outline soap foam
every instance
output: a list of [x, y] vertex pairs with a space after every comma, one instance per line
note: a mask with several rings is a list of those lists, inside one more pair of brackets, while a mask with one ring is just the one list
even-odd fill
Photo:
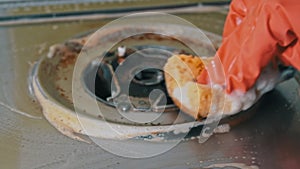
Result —
[[279, 82], [280, 77], [280, 73], [276, 70], [270, 65], [264, 69], [259, 77], [256, 82], [254, 86], [245, 93], [241, 91], [237, 90], [234, 91], [230, 94], [226, 96], [232, 103], [231, 111], [229, 112], [225, 112], [225, 114], [231, 115], [240, 112], [240, 111], [249, 109], [258, 99], [266, 93], [274, 89], [274, 88]]

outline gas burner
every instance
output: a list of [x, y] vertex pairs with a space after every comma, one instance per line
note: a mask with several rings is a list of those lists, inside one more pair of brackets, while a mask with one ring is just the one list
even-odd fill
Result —
[[[89, 93], [94, 94], [99, 101], [111, 106], [119, 107], [121, 111], [128, 112], [128, 111], [139, 112], [144, 111], [151, 112], [172, 111], [175, 113], [178, 109], [173, 103], [167, 92], [164, 79], [164, 74], [162, 69], [158, 69], [163, 67], [168, 58], [176, 49], [169, 48], [161, 46], [136, 46], [129, 48], [122, 62], [118, 62], [120, 58], [115, 50], [107, 52], [103, 61], [98, 64], [91, 64], [87, 68], [84, 74], [84, 82]], [[130, 56], [131, 60], [135, 57], [135, 61], [139, 60], [143, 60], [145, 64], [128, 63], [132, 65], [123, 68], [127, 61], [128, 56]], [[129, 96], [131, 103], [119, 102], [120, 97], [125, 97]], [[159, 90], [163, 92], [158, 95], [149, 98], [153, 90]], [[128, 87], [129, 92], [122, 88], [122, 86], [126, 87], [126, 83], [128, 79], [132, 79]], [[95, 79], [90, 76], [96, 69], [97, 74]], [[115, 75], [116, 68], [122, 71], [119, 75]], [[150, 65], [154, 65], [151, 67], [158, 67], [156, 68], [146, 68]], [[119, 103], [116, 106], [115, 103]], [[168, 51], [164, 50], [168, 49]]]
[[[194, 49], [206, 56], [210, 56], [213, 51], [212, 46], [207, 40], [201, 41], [195, 35], [199, 31], [192, 27], [185, 27], [181, 25], [158, 23], [160, 24], [134, 26], [128, 25], [104, 30], [104, 33], [94, 37], [93, 44], [83, 45], [93, 34], [89, 34], [71, 39], [64, 43], [52, 46], [48, 55], [40, 59], [33, 69], [32, 78], [32, 86], [35, 96], [42, 106], [44, 115], [51, 124], [64, 134], [75, 139], [86, 141], [85, 135], [95, 138], [117, 139], [140, 138], [154, 138], [147, 140], [156, 141], [182, 139], [191, 128], [199, 127], [200, 130], [192, 129], [193, 133], [199, 134], [205, 121], [196, 121], [191, 117], [181, 112], [173, 103], [167, 93], [164, 80], [163, 66], [168, 58], [175, 53], [182, 53], [195, 55]], [[205, 33], [217, 44], [221, 42], [221, 37], [210, 33]], [[117, 49], [122, 46], [127, 48], [123, 57]], [[139, 31], [146, 33], [127, 37], [128, 33]], [[182, 41], [191, 43], [192, 48], [187, 47]], [[120, 38], [124, 39], [116, 44], [114, 40]], [[169, 33], [165, 30], [171, 31], [172, 36], [164, 36]], [[90, 53], [96, 54], [90, 57]], [[108, 45], [110, 49], [106, 50]], [[135, 118], [139, 119], [138, 123]]]

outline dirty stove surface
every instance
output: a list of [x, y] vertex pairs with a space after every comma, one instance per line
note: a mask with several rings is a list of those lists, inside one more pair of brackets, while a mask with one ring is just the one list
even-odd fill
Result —
[[[104, 20], [84, 21], [74, 21], [63, 23], [47, 23], [0, 27], [1, 45], [0, 71], [1, 75], [0, 104], [0, 168], [44, 168], [146, 168], [184, 169], [221, 168], [244, 168], [279, 169], [284, 168], [291, 169], [300, 167], [300, 144], [300, 97], [299, 78], [293, 78], [277, 86], [276, 89], [267, 94], [256, 104], [251, 117], [240, 124], [236, 125], [227, 133], [212, 135], [206, 143], [199, 144], [197, 139], [192, 138], [182, 141], [175, 147], [163, 154], [154, 157], [142, 159], [135, 159], [125, 158], [109, 153], [93, 143], [89, 144], [71, 139], [63, 135], [50, 125], [41, 112], [41, 108], [31, 95], [28, 89], [28, 76], [34, 62], [47, 53], [49, 46], [56, 43], [60, 43], [81, 33], [98, 28], [107, 23], [109, 19]], [[196, 25], [209, 31], [220, 34], [224, 21], [225, 15], [223, 10], [216, 12], [178, 15], [194, 23], [202, 23]], [[205, 24], [207, 19], [216, 26], [212, 28]]]

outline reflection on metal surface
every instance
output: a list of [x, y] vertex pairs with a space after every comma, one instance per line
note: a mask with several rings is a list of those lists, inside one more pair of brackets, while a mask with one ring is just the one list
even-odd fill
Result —
[[[75, 141], [64, 136], [55, 130], [45, 119], [41, 120], [32, 119], [18, 115], [0, 106], [0, 158], [1, 168], [19, 168], [26, 169], [39, 168], [43, 169], [72, 168], [117, 168], [126, 169], [139, 168], [143, 169], [154, 168], [168, 169], [173, 168], [195, 168], [200, 169], [213, 164], [236, 163], [241, 163], [249, 166], [254, 165], [262, 169], [280, 169], [284, 168], [295, 169], [300, 166], [299, 160], [300, 156], [299, 150], [300, 134], [300, 104], [299, 83], [294, 78], [277, 86], [275, 90], [267, 94], [253, 110], [255, 114], [252, 118], [237, 126], [234, 120], [230, 125], [234, 126], [229, 133], [212, 136], [206, 144], [199, 144], [195, 138], [199, 133], [192, 129], [190, 139], [183, 142], [168, 152], [156, 157], [139, 160], [118, 157], [107, 152], [95, 145]], [[101, 26], [107, 21], [102, 21], [43, 24], [1, 28], [0, 30], [1, 36], [4, 40], [0, 42], [1, 52], [0, 64], [1, 76], [1, 100], [7, 100], [14, 99], [17, 108], [33, 115], [42, 115], [38, 106], [28, 97], [27, 88], [27, 73], [29, 69], [27, 62], [34, 62], [42, 55], [46, 55], [46, 51], [51, 44], [59, 43], [79, 33]], [[183, 16], [194, 22], [199, 26], [211, 31], [221, 33], [224, 16], [216, 13], [208, 13], [206, 14], [195, 14]], [[7, 77], [14, 77], [18, 80], [14, 80]], [[14, 91], [9, 95], [4, 93]]]

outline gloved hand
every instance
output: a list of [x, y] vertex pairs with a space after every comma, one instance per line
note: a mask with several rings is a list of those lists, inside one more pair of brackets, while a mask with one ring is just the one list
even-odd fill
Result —
[[[298, 19], [300, 15], [300, 4], [298, 0], [233, 0], [230, 6], [230, 10], [225, 23], [223, 37], [223, 41], [214, 58], [214, 60], [219, 59], [225, 72], [226, 92], [229, 94], [236, 90], [240, 93], [245, 93], [254, 87], [263, 70], [272, 63], [274, 71], [276, 71], [277, 65], [281, 63], [287, 66], [292, 66], [299, 70], [300, 68], [300, 43], [298, 39], [300, 35], [300, 23]], [[206, 71], [203, 71], [197, 79], [199, 83], [207, 84], [209, 79]], [[211, 79], [215, 83], [219, 83], [218, 79]], [[260, 78], [266, 83], [271, 80]]]

